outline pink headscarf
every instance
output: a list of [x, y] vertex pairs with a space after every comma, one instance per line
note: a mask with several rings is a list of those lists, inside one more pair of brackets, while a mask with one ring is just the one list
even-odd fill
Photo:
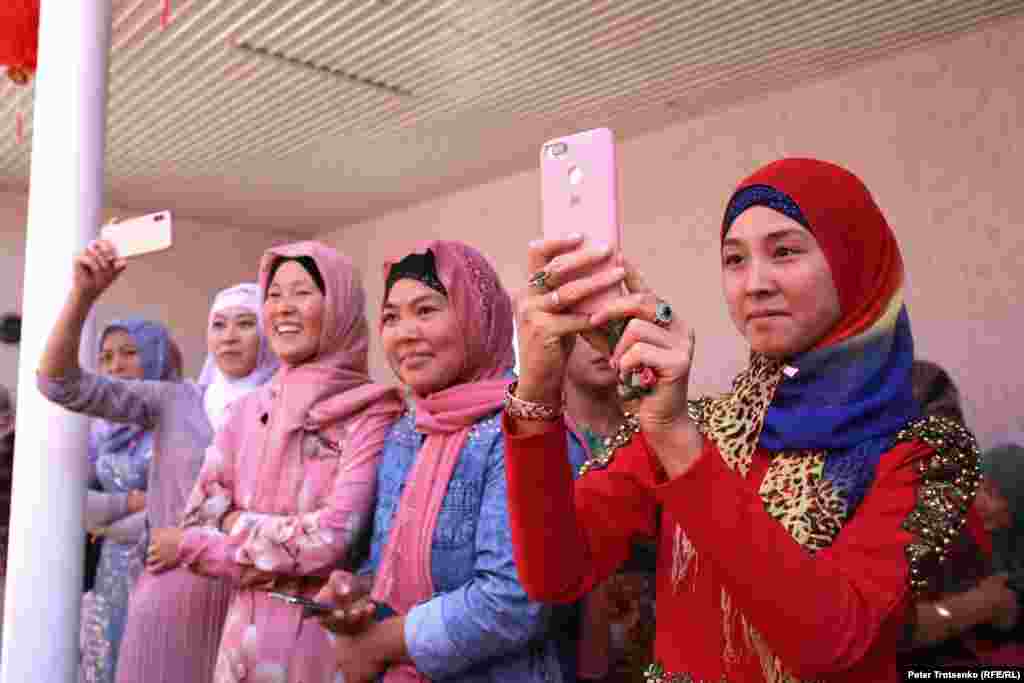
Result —
[[[261, 261], [259, 279], [261, 291], [267, 291], [271, 268], [279, 258], [310, 256], [316, 264], [324, 281], [324, 306], [320, 340], [315, 357], [293, 366], [283, 362], [270, 384], [270, 398], [275, 403], [274, 434], [268, 436], [266, 454], [261, 460], [258, 488], [250, 509], [282, 514], [294, 508], [294, 479], [301, 476], [299, 459], [285, 457], [290, 447], [298, 447], [291, 437], [304, 431], [339, 432], [354, 417], [366, 415], [369, 428], [394, 421], [404, 408], [398, 388], [372, 383], [368, 373], [368, 326], [365, 316], [365, 294], [351, 261], [332, 248], [317, 242], [299, 242], [266, 250]], [[272, 333], [268, 316], [264, 316], [265, 331], [269, 338]]]
[[[408, 476], [376, 577], [372, 596], [403, 615], [419, 602], [430, 598], [434, 592], [431, 574], [431, 547], [440, 508], [469, 430], [476, 422], [500, 409], [510, 379], [502, 377], [514, 367], [512, 304], [495, 271], [480, 252], [460, 242], [435, 241], [414, 250], [418, 254], [430, 248], [434, 255], [438, 276], [448, 293], [448, 299], [465, 345], [462, 371], [456, 383], [429, 396], [415, 396], [417, 430], [427, 435]], [[385, 683], [427, 680], [410, 665], [390, 668], [385, 677]], [[394, 263], [397, 259], [385, 263], [385, 277]]]

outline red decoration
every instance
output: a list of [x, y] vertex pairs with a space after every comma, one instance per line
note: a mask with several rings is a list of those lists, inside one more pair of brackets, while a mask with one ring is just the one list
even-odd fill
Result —
[[39, 29], [39, 0], [0, 0], [0, 65], [6, 65], [9, 78], [17, 84], [22, 85], [28, 83], [37, 66], [38, 33]]
[[166, 29], [171, 20], [172, 13], [171, 4], [171, 0], [163, 0], [160, 24], [162, 30]]

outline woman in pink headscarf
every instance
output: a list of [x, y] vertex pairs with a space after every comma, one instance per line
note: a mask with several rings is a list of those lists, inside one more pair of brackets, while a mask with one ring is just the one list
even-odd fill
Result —
[[372, 574], [372, 602], [352, 603], [356, 618], [336, 614], [324, 623], [332, 629], [358, 632], [337, 637], [336, 663], [345, 683], [367, 683], [383, 673], [385, 683], [436, 681], [562, 681], [557, 643], [548, 637], [550, 609], [530, 601], [519, 583], [513, 558], [507, 507], [504, 455], [499, 413], [514, 368], [512, 303], [490, 264], [479, 252], [459, 242], [438, 241], [386, 266], [386, 289], [379, 328], [389, 364], [411, 392], [414, 406], [391, 429], [381, 457], [370, 559], [356, 577], [339, 571], [318, 598], [346, 607]]
[[301, 608], [274, 598], [268, 591], [313, 597], [332, 569], [342, 564], [368, 520], [374, 496], [377, 461], [386, 433], [402, 409], [398, 390], [372, 383], [368, 376], [368, 340], [364, 293], [350, 261], [329, 247], [311, 241], [269, 249], [261, 262], [260, 285], [265, 294], [264, 327], [282, 367], [270, 383], [236, 402], [208, 452], [200, 477], [186, 508], [185, 529], [151, 549], [151, 564], [179, 561], [196, 573], [227, 578], [239, 586], [229, 609], [215, 669], [216, 683], [329, 683], [335, 680], [330, 635], [315, 622], [306, 622]]

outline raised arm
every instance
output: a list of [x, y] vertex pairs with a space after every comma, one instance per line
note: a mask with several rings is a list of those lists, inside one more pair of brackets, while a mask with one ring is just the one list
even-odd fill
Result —
[[72, 287], [48, 339], [39, 366], [36, 383], [45, 397], [69, 410], [113, 421], [137, 424], [146, 427], [154, 427], [159, 407], [160, 383], [125, 381], [100, 376], [84, 371], [79, 364], [80, 341], [85, 321], [95, 301], [117, 278], [125, 268], [124, 261], [116, 259], [112, 245], [104, 241], [93, 241], [89, 247], [75, 258]]
[[607, 578], [629, 557], [634, 539], [655, 537], [658, 513], [654, 494], [657, 472], [647, 452], [626, 448], [617, 451], [606, 469], [595, 469], [581, 476], [574, 484], [567, 454], [566, 430], [561, 422], [549, 423], [539, 431], [534, 422], [529, 432], [519, 427], [526, 424], [505, 415], [503, 425], [508, 486], [508, 503], [514, 554], [520, 580], [532, 599], [554, 603], [570, 603], [582, 597]]
[[85, 321], [92, 306], [102, 293], [118, 278], [125, 268], [125, 262], [117, 258], [112, 245], [105, 241], [99, 240], [90, 243], [88, 247], [74, 259], [72, 287], [45, 346], [39, 369], [40, 375], [52, 379], [59, 379], [77, 374], [80, 370], [78, 359], [80, 340]]

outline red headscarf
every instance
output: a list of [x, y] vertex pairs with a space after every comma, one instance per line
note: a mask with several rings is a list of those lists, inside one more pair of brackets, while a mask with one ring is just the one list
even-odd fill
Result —
[[[903, 263], [894, 234], [864, 183], [851, 172], [834, 164], [814, 159], [790, 158], [768, 164], [740, 183], [730, 202], [730, 207], [742, 191], [753, 186], [767, 186], [788, 196], [799, 206], [830, 267], [841, 305], [842, 317], [836, 325], [814, 348], [823, 348], [860, 334], [881, 317], [895, 292], [901, 287], [903, 279]], [[721, 235], [723, 241], [730, 225], [724, 220]]]

